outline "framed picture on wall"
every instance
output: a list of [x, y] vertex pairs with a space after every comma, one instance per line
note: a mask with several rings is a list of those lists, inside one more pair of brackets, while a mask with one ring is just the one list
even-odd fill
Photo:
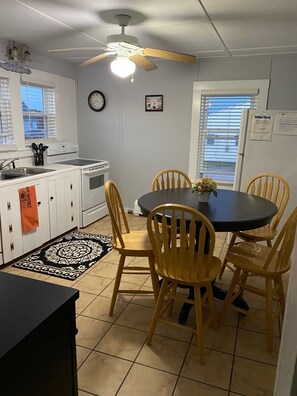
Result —
[[145, 98], [145, 111], [163, 111], [163, 95], [146, 95]]

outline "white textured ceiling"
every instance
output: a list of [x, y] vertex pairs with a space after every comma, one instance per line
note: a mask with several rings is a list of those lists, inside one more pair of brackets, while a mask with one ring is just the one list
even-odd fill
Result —
[[[113, 16], [118, 13], [130, 13], [132, 17], [131, 23], [126, 29], [126, 34], [137, 36], [142, 47], [150, 47], [186, 53], [197, 56], [197, 58], [223, 56], [223, 57], [266, 54], [297, 53], [297, 0], [167, 0], [0, 0], [0, 39], [25, 43], [31, 48], [46, 54], [49, 49], [59, 48], [104, 46], [108, 35], [121, 33]], [[86, 51], [64, 52], [50, 56], [64, 59], [77, 64], [101, 51]]]

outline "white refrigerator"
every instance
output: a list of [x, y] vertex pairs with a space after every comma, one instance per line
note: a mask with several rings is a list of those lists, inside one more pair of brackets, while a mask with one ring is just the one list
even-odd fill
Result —
[[238, 156], [235, 173], [234, 190], [243, 191], [249, 180], [254, 176], [260, 173], [275, 173], [285, 178], [289, 185], [290, 189], [290, 198], [282, 219], [281, 226], [291, 212], [297, 205], [297, 111], [285, 111], [267, 110], [263, 111], [249, 110], [244, 110], [242, 117], [240, 134], [238, 146]]
[[[249, 180], [255, 175], [261, 173], [275, 173], [285, 178], [290, 188], [289, 202], [278, 227], [280, 229], [292, 211], [297, 205], [297, 112], [291, 111], [259, 111], [245, 110], [243, 114], [239, 142], [238, 160], [236, 166], [234, 189], [243, 191]], [[296, 312], [297, 308], [297, 238], [296, 236], [294, 249], [291, 257], [292, 263], [286, 305], [276, 378], [274, 396], [289, 395], [293, 381], [294, 375], [295, 363], [297, 356], [297, 345], [296, 340], [297, 318]]]

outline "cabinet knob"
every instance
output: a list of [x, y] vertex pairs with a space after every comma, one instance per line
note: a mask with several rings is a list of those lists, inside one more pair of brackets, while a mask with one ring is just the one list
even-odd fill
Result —
[[11, 210], [11, 203], [9, 202], [7, 202], [7, 209], [10, 210]]
[[9, 225], [9, 231], [10, 233], [13, 232], [13, 229], [12, 225]]
[[73, 207], [73, 201], [71, 201], [71, 207]]
[[41, 201], [38, 201], [37, 205], [38, 204], [39, 207], [41, 205]]
[[10, 246], [10, 250], [13, 251], [14, 249], [14, 243], [11, 243]]
[[50, 198], [50, 200], [51, 202], [54, 198], [52, 195]]
[[73, 188], [72, 182], [70, 185], [70, 190], [74, 189]]
[[72, 215], [71, 217], [71, 221], [73, 222], [74, 221], [74, 217]]

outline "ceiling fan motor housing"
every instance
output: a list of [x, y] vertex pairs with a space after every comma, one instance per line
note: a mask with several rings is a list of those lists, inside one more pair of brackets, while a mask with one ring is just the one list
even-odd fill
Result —
[[134, 36], [123, 34], [114, 34], [116, 35], [111, 35], [107, 37], [107, 46], [110, 48], [117, 48], [121, 42], [126, 42], [130, 44], [132, 44], [136, 46], [139, 46], [139, 40]]

